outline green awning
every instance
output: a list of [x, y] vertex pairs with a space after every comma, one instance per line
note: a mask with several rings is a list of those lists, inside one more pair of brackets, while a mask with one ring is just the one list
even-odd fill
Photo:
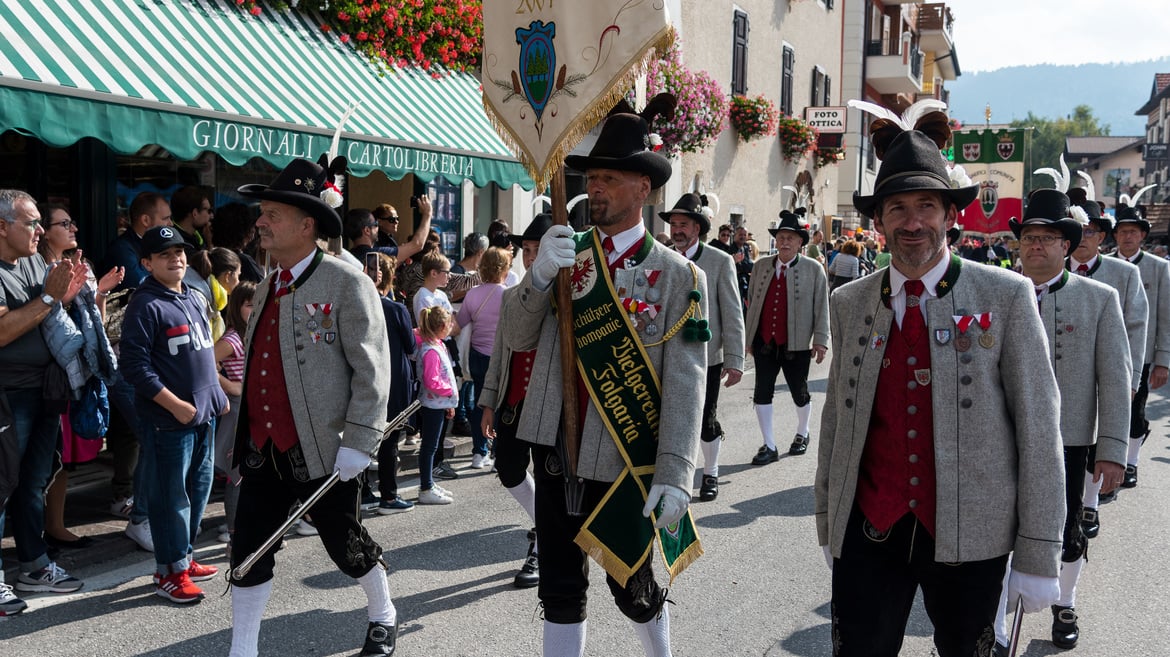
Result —
[[454, 183], [468, 178], [478, 185], [533, 187], [533, 182], [491, 128], [482, 109], [479, 81], [472, 75], [455, 73], [437, 79], [416, 70], [382, 72], [334, 35], [323, 33], [317, 20], [298, 11], [265, 11], [259, 16], [248, 16], [228, 0], [23, 0], [0, 3], [0, 130], [14, 130], [33, 135], [53, 147], [66, 147], [85, 137], [97, 138], [119, 153], [130, 154], [151, 143], [189, 161], [207, 150], [238, 166], [255, 156], [281, 167], [298, 156], [314, 160], [328, 149], [335, 127], [352, 103], [359, 103], [345, 125], [339, 151], [349, 159], [351, 175], [364, 176], [378, 169], [394, 180], [411, 173], [427, 181], [439, 175]]

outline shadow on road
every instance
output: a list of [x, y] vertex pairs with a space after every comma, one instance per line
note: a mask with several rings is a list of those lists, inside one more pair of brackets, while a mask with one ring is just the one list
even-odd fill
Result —
[[700, 517], [695, 521], [698, 526], [706, 528], [734, 528], [747, 525], [759, 518], [769, 516], [783, 516], [794, 517], [811, 516], [814, 512], [814, 502], [812, 486], [802, 486], [779, 491], [759, 497], [738, 502], [730, 506], [736, 511]]

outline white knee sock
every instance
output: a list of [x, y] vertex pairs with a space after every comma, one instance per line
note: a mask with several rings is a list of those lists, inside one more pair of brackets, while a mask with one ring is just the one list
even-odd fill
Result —
[[535, 493], [534, 480], [531, 473], [526, 472], [525, 478], [520, 484], [506, 489], [516, 500], [528, 515], [531, 521], [535, 524], [535, 505], [534, 507]]
[[368, 618], [370, 622], [378, 622], [392, 625], [396, 623], [396, 611], [389, 593], [386, 572], [381, 565], [377, 563], [368, 573], [357, 579], [365, 592], [368, 602]]
[[796, 408], [797, 422], [797, 426], [796, 433], [807, 437], [809, 434], [809, 425], [811, 414], [811, 401], [804, 406]]
[[1138, 464], [1139, 460], [1140, 449], [1142, 445], [1142, 438], [1130, 438], [1129, 441], [1127, 455], [1127, 465], [1131, 466], [1135, 466]]
[[1060, 594], [1056, 604], [1060, 606], [1071, 607], [1075, 607], [1076, 589], [1077, 583], [1083, 567], [1085, 560], [1083, 557], [1072, 563], [1061, 563], [1061, 569], [1059, 574]]
[[229, 657], [258, 657], [258, 642], [261, 620], [273, 587], [273, 581], [269, 580], [256, 586], [246, 587], [235, 585], [231, 587], [232, 607], [232, 636]]
[[583, 657], [587, 625], [587, 621], [571, 624], [557, 624], [546, 620], [544, 624], [543, 643], [543, 657]]
[[1099, 507], [1099, 494], [1102, 486], [1103, 480], [1095, 482], [1093, 480], [1093, 474], [1090, 472], [1086, 474], [1084, 486], [1083, 506], [1095, 509]]
[[636, 633], [642, 644], [646, 657], [673, 657], [670, 645], [670, 628], [668, 606], [663, 606], [659, 617], [644, 623], [632, 623]]
[[1001, 591], [994, 624], [995, 635], [998, 643], [1005, 646], [1010, 645], [1010, 639], [1006, 616], [1007, 614], [1007, 603], [1008, 581], [1010, 574], [1010, 557], [1006, 568], [1002, 584]]
[[719, 464], [718, 461], [721, 441], [720, 437], [710, 441], [700, 441], [701, 446], [704, 459], [704, 466], [703, 471], [705, 475], [718, 477]]
[[755, 409], [765, 445], [771, 449], [776, 449], [773, 434], [772, 420], [773, 420], [773, 404], [756, 404]]

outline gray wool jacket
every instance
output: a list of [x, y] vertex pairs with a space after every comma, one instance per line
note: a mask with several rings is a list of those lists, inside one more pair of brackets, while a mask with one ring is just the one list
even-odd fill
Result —
[[[536, 358], [518, 429], [518, 439], [548, 447], [556, 444], [561, 420], [562, 393], [558, 322], [550, 303], [551, 293], [535, 288], [529, 271], [511, 294], [504, 295], [498, 334], [501, 352], [537, 349]], [[708, 351], [704, 342], [686, 341], [681, 332], [660, 344], [645, 347], [651, 365], [660, 380], [661, 400], [657, 453], [653, 483], [691, 490], [697, 455]], [[706, 317], [707, 282], [703, 272], [673, 250], [648, 237], [652, 244], [650, 253], [636, 266], [616, 270], [615, 287], [626, 290], [625, 296], [648, 298], [647, 272], [660, 271], [654, 286], [659, 290], [661, 311], [638, 335], [644, 344], [659, 341], [682, 317], [689, 307], [691, 290], [701, 290], [700, 308]], [[586, 479], [612, 483], [626, 466], [593, 402], [587, 403], [579, 451], [578, 474]]]
[[[989, 559], [1013, 552], [1013, 569], [1049, 578], [1057, 575], [1065, 513], [1064, 469], [1059, 424], [1061, 403], [1030, 281], [1004, 269], [966, 264], [953, 257], [950, 268], [961, 268], [939, 297], [925, 300], [930, 348], [937, 511], [935, 561], [962, 562]], [[833, 344], [827, 395], [823, 411], [815, 487], [815, 509], [818, 540], [840, 558], [847, 523], [853, 507], [876, 389], [887, 341], [895, 313], [882, 297], [888, 293], [888, 271], [881, 270], [835, 290], [831, 302]], [[955, 349], [955, 315], [991, 314], [989, 347], [977, 342], [984, 330], [976, 323], [969, 330], [974, 343], [967, 352]]]
[[[1145, 364], [1151, 363], [1157, 366], [1170, 367], [1170, 262], [1141, 250], [1132, 264], [1138, 267], [1142, 283], [1148, 301], [1148, 316], [1144, 357], [1144, 363], [1134, 365], [1139, 369]], [[1115, 253], [1118, 259], [1125, 260], [1119, 254]]]
[[[808, 351], [814, 344], [830, 346], [829, 289], [824, 267], [817, 261], [799, 254], [788, 275], [787, 288], [787, 323], [788, 349], [795, 351]], [[775, 273], [777, 256], [773, 255], [762, 258], [755, 263], [749, 283], [747, 300], [748, 306], [745, 325], [746, 343], [750, 347], [760, 327], [763, 302]]]
[[1128, 446], [1130, 407], [1129, 381], [1131, 369], [1129, 346], [1117, 293], [1113, 288], [1094, 280], [1066, 272], [1062, 283], [1054, 284], [1045, 294], [1040, 305], [1040, 315], [1050, 351], [1050, 361], [1061, 395], [1061, 433], [1065, 447], [1097, 445], [1096, 459], [1124, 465]]
[[[1140, 387], [1141, 375], [1145, 362], [1145, 353], [1147, 340], [1148, 302], [1143, 286], [1140, 272], [1136, 266], [1117, 258], [1098, 256], [1094, 265], [1089, 269], [1088, 277], [1113, 287], [1118, 293], [1130, 347], [1132, 370], [1130, 388], [1135, 391]], [[1066, 259], [1066, 267], [1071, 262]]]
[[745, 355], [744, 320], [740, 295], [738, 289], [733, 258], [724, 252], [699, 242], [693, 261], [706, 274], [708, 287], [707, 303], [709, 326], [713, 337], [707, 344], [707, 354], [709, 366], [722, 364], [723, 368], [743, 371]]

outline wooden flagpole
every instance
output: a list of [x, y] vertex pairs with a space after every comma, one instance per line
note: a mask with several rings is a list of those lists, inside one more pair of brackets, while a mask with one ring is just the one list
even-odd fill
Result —
[[[562, 443], [566, 483], [566, 500], [570, 515], [580, 515], [579, 490], [577, 479], [577, 468], [579, 452], [579, 430], [580, 426], [576, 360], [570, 282], [570, 268], [561, 268], [556, 279], [556, 300], [558, 315], [562, 377]], [[564, 167], [563, 163], [556, 169], [551, 182], [551, 200], [553, 225], [569, 225]]]

